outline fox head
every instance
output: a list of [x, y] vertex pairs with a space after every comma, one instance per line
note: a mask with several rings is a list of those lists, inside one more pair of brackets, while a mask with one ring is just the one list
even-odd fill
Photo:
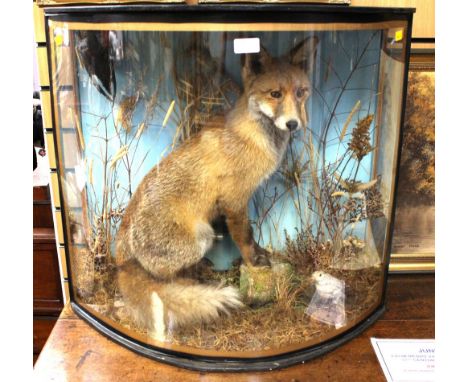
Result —
[[310, 75], [313, 66], [318, 39], [315, 35], [304, 40], [296, 46], [287, 54], [279, 58], [272, 58], [262, 46], [259, 53], [243, 55], [242, 77], [244, 88], [244, 92], [247, 97], [249, 110], [255, 118], [265, 117], [273, 122], [274, 126], [280, 130], [291, 131], [305, 127], [307, 123], [306, 102], [311, 92]]

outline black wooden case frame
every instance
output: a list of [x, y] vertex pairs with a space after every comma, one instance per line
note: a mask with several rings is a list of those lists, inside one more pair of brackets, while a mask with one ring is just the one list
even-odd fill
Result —
[[[401, 143], [410, 52], [412, 19], [415, 8], [387, 8], [349, 7], [337, 5], [307, 5], [301, 4], [234, 4], [212, 5], [148, 4], [123, 5], [107, 6], [103, 5], [89, 6], [64, 6], [45, 8], [47, 46], [50, 60], [50, 44], [47, 20], [97, 23], [133, 21], [143, 22], [169, 22], [173, 23], [196, 22], [241, 23], [256, 22], [282, 22], [299, 23], [310, 22], [333, 23], [347, 22], [352, 23], [364, 23], [402, 20], [407, 22], [407, 32], [403, 42], [406, 47], [399, 139]], [[311, 347], [278, 355], [254, 358], [243, 358], [202, 356], [162, 349], [139, 341], [117, 330], [91, 313], [77, 301], [73, 291], [73, 275], [69, 273], [70, 295], [71, 305], [75, 313], [104, 335], [119, 344], [144, 356], [169, 364], [197, 371], [230, 372], [261, 371], [271, 371], [307, 361], [331, 351], [359, 335], [374, 323], [385, 312], [385, 295], [390, 257], [390, 246], [387, 247], [384, 281], [384, 289], [380, 305], [366, 318], [357, 325], [331, 339]], [[55, 148], [57, 147], [56, 120], [52, 112]], [[395, 210], [393, 202], [390, 230], [392, 233]], [[71, 260], [66, 243], [65, 248], [68, 269]], [[64, 205], [61, 183], [59, 181], [60, 203]], [[398, 144], [397, 167], [400, 161], [401, 145]], [[65, 211], [61, 208], [62, 220], [65, 221]], [[65, 244], [67, 241], [67, 230], [64, 230]], [[395, 181], [395, 189], [398, 183], [398, 172]], [[49, 64], [49, 77], [52, 78], [51, 68]], [[54, 153], [58, 162], [58, 152]], [[51, 91], [55, 91], [51, 83]], [[55, 106], [52, 101], [52, 110]]]

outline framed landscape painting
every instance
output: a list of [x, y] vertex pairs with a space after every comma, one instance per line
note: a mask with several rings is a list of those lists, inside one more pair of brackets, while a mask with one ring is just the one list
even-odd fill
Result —
[[398, 184], [396, 196], [396, 208], [390, 268], [391, 271], [434, 271], [435, 267], [435, 119], [435, 59], [434, 50], [411, 53], [404, 130]]

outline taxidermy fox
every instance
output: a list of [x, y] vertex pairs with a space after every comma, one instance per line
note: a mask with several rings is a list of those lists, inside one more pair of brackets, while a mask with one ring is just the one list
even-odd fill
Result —
[[254, 192], [280, 165], [292, 131], [306, 127], [307, 121], [306, 104], [311, 88], [308, 72], [312, 66], [317, 42], [315, 37], [305, 40], [294, 48], [289, 54], [280, 58], [273, 58], [262, 48], [259, 54], [243, 54], [242, 76], [244, 91], [231, 111], [226, 116], [224, 126], [219, 128], [206, 128], [183, 143], [150, 171], [144, 178], [127, 206], [116, 240], [116, 257], [118, 268], [118, 284], [126, 304], [134, 313], [136, 322], [157, 339], [164, 340], [166, 333], [176, 327], [213, 320], [221, 313], [243, 306], [236, 288], [200, 284], [178, 276], [179, 271], [198, 263], [210, 248], [214, 239], [214, 231], [209, 222], [224, 215], [231, 236], [237, 245], [246, 264], [257, 264], [265, 253], [254, 241], [248, 218], [248, 202]]

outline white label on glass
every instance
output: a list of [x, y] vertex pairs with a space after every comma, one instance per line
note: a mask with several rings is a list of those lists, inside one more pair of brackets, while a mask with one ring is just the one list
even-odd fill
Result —
[[234, 39], [234, 53], [236, 54], [255, 53], [259, 53], [260, 51], [260, 39], [258, 38], [240, 38], [238, 39]]

